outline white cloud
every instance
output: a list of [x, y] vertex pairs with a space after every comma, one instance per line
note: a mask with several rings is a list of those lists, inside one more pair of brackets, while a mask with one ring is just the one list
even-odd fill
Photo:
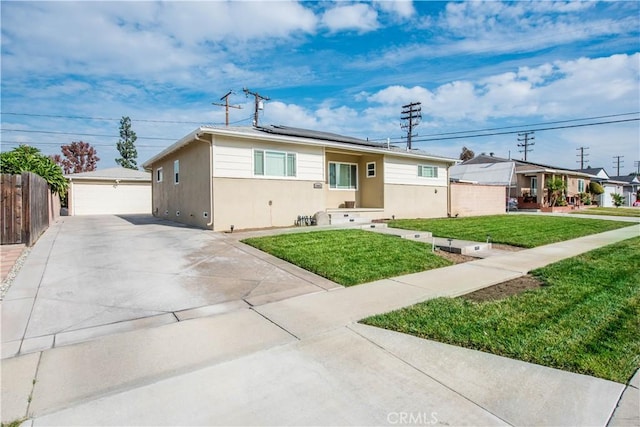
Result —
[[409, 0], [375, 0], [374, 3], [379, 9], [383, 11], [394, 15], [400, 18], [405, 19], [412, 17], [416, 12], [413, 6], [413, 2]]
[[373, 8], [366, 4], [359, 3], [345, 6], [340, 5], [325, 11], [322, 17], [322, 22], [331, 32], [350, 31], [356, 31], [360, 33], [364, 33], [375, 30], [379, 27], [377, 12]]

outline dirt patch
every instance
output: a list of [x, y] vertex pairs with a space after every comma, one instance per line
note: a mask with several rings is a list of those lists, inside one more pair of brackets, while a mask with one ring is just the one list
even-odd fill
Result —
[[451, 253], [447, 251], [440, 250], [436, 250], [434, 253], [439, 256], [452, 262], [456, 264], [464, 263], [478, 259], [467, 255], [455, 253]]
[[540, 280], [533, 276], [529, 275], [525, 275], [525, 276], [507, 281], [461, 296], [463, 298], [476, 302], [493, 301], [503, 299], [507, 297], [521, 293], [527, 290], [540, 288], [544, 284]]
[[492, 248], [494, 249], [506, 251], [512, 251], [514, 252], [524, 250], [525, 248], [508, 245], [504, 244], [492, 243]]

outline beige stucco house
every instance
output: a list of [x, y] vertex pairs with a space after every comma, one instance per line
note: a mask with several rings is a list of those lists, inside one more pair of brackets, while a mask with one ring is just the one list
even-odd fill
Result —
[[417, 150], [407, 150], [359, 139], [327, 133], [280, 126], [262, 127], [200, 127], [143, 164], [144, 168], [152, 173], [152, 211], [155, 216], [213, 230], [243, 229], [293, 225], [298, 216], [311, 216], [318, 212], [326, 212], [334, 223], [347, 216], [371, 219], [382, 218], [445, 217], [448, 212], [448, 167], [456, 163], [455, 159], [434, 156]]

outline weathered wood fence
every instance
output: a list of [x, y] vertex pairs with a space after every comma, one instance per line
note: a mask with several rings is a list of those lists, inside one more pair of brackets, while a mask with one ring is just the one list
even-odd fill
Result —
[[12, 244], [23, 243], [31, 247], [57, 216], [55, 210], [60, 205], [56, 203], [57, 195], [52, 194], [46, 181], [38, 175], [29, 172], [25, 172], [20, 175], [1, 174], [0, 187], [1, 195], [0, 244]]

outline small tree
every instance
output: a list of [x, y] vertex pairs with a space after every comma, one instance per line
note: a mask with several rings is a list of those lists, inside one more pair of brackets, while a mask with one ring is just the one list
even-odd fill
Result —
[[460, 156], [459, 155], [460, 160], [465, 161], [473, 159], [475, 156], [475, 152], [465, 146], [463, 146]]
[[52, 156], [54, 161], [63, 168], [65, 174], [85, 172], [96, 170], [96, 164], [100, 159], [97, 155], [97, 150], [88, 143], [82, 141], [78, 141], [70, 144], [61, 146], [61, 150], [64, 158], [59, 155]]
[[620, 194], [616, 193], [610, 193], [611, 196], [615, 207], [619, 207], [623, 205], [624, 203], [624, 196]]
[[42, 154], [39, 149], [25, 145], [21, 145], [10, 152], [4, 152], [0, 154], [0, 173], [13, 174], [20, 174], [23, 172], [31, 172], [36, 174], [45, 179], [53, 192], [63, 196], [67, 193], [68, 181], [64, 178], [62, 169], [50, 158]]
[[117, 144], [117, 148], [122, 158], [115, 159], [116, 163], [121, 166], [127, 168], [137, 170], [137, 151], [135, 147], [135, 142], [137, 139], [136, 133], [131, 128], [131, 121], [129, 117], [123, 116], [120, 122], [120, 138]]
[[546, 186], [548, 191], [548, 197], [549, 201], [551, 207], [558, 206], [560, 200], [566, 188], [566, 183], [561, 177], [551, 178], [552, 179], [547, 180]]

